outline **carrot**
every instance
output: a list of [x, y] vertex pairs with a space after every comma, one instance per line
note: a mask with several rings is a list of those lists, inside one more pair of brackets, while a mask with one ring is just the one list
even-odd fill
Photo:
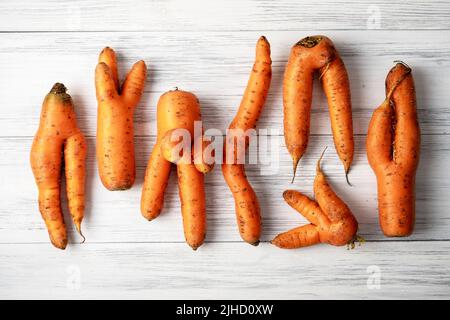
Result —
[[96, 144], [97, 148], [97, 159], [100, 178], [104, 186], [109, 190], [125, 190], [131, 188], [135, 180], [134, 128], [133, 123], [133, 114], [143, 92], [147, 72], [145, 62], [141, 60], [134, 64], [121, 88], [119, 84], [116, 57], [114, 52], [111, 48], [107, 47], [101, 51], [95, 73], [96, 94], [98, 103], [97, 136]]
[[85, 163], [87, 151], [87, 145], [84, 137], [77, 125], [75, 112], [71, 97], [66, 92], [66, 87], [62, 84], [56, 83], [48, 94], [43, 102], [39, 128], [34, 138], [30, 155], [30, 161], [32, 169], [39, 192], [39, 209], [47, 227], [51, 242], [56, 248], [65, 249], [67, 242], [67, 235], [60, 202], [61, 187], [60, 183], [63, 164], [63, 156], [66, 179], [66, 188], [69, 210], [77, 230], [82, 237], [81, 224], [84, 215], [85, 191]]
[[386, 99], [374, 112], [369, 127], [366, 144], [368, 160], [377, 177], [379, 218], [381, 228], [385, 235], [394, 237], [407, 236], [413, 232], [415, 216], [415, 177], [419, 160], [420, 150], [420, 130], [417, 117], [414, 81], [409, 67], [403, 63], [397, 63], [390, 71], [386, 79]]
[[[242, 239], [247, 242], [254, 245], [258, 245], [261, 232], [261, 221], [260, 208], [256, 194], [247, 179], [245, 172], [244, 165], [237, 162], [236, 147], [232, 163], [227, 163], [227, 145], [235, 144], [234, 138], [232, 142], [226, 143], [222, 168], [223, 175], [233, 195], [235, 202], [235, 208], [238, 226]], [[239, 129], [245, 131], [255, 128], [258, 119], [262, 111], [268, 92], [270, 85], [272, 72], [271, 71], [270, 44], [264, 36], [259, 38], [256, 47], [256, 57], [250, 77], [237, 113], [228, 129]]]
[[180, 162], [190, 162], [191, 158], [190, 154], [184, 153], [188, 147], [190, 149], [186, 151], [191, 151], [191, 137], [189, 134], [189, 141], [180, 140], [185, 137], [179, 137], [178, 134], [182, 133], [179, 128], [175, 128], [167, 131], [161, 139], [161, 146], [160, 146], [163, 157], [168, 161], [174, 164], [178, 164]]
[[[214, 146], [211, 141], [204, 140], [204, 135], [197, 137], [194, 143], [193, 156], [194, 164], [197, 170], [205, 174], [210, 172], [214, 169], [215, 153]], [[210, 150], [211, 147], [212, 149], [210, 153], [206, 152], [206, 151]]]
[[[160, 146], [163, 157], [168, 161], [174, 164], [184, 163], [194, 161], [194, 165], [197, 170], [205, 174], [213, 170], [215, 153], [213, 148], [209, 157], [205, 154], [207, 149], [214, 147], [211, 141], [204, 140], [203, 134], [194, 139], [194, 144], [191, 139], [188, 141], [184, 141], [184, 138], [178, 128], [169, 130], [164, 134], [161, 140], [161, 146]], [[185, 150], [190, 151], [189, 154], [184, 154]], [[188, 138], [192, 138], [190, 134]]]
[[206, 234], [206, 211], [204, 183], [204, 175], [196, 169], [193, 164], [178, 164], [177, 168], [179, 195], [181, 203], [181, 208], [183, 219], [183, 225], [186, 242], [195, 250], [203, 244]]
[[204, 178], [202, 173], [196, 169], [195, 165], [191, 162], [192, 153], [187, 156], [189, 161], [177, 163], [173, 155], [173, 148], [177, 145], [169, 139], [176, 129], [186, 129], [191, 138], [190, 145], [194, 138], [194, 121], [201, 121], [200, 105], [196, 95], [179, 89], [167, 92], [160, 97], [157, 108], [157, 140], [151, 155], [146, 171], [142, 193], [141, 206], [142, 215], [149, 220], [156, 218], [162, 210], [164, 199], [164, 194], [170, 172], [171, 164], [169, 160], [174, 161], [177, 165], [178, 182], [185, 237], [188, 244], [195, 250], [203, 243], [206, 231], [206, 213], [204, 183]]
[[285, 144], [293, 160], [293, 183], [299, 161], [305, 152], [308, 144], [310, 129], [310, 119], [314, 73], [318, 71], [327, 98], [333, 136], [335, 147], [344, 167], [348, 184], [348, 174], [353, 159], [354, 147], [350, 90], [349, 80], [345, 66], [334, 45], [328, 37], [318, 35], [304, 38], [295, 44], [292, 48], [285, 72], [283, 84], [284, 128]]
[[303, 215], [310, 223], [280, 234], [270, 242], [280, 248], [290, 249], [304, 247], [320, 243], [326, 243], [337, 246], [340, 246], [351, 243], [356, 239], [356, 233], [358, 228], [358, 224], [350, 209], [335, 193], [327, 181], [320, 167], [321, 158], [317, 162], [316, 175], [314, 185], [315, 201], [296, 191], [292, 190], [288, 190], [283, 193], [283, 197], [288, 204]]

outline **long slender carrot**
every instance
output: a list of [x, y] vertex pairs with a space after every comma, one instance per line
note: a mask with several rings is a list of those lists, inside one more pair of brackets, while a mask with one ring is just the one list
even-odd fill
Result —
[[377, 177], [379, 218], [381, 227], [385, 235], [394, 237], [407, 236], [413, 233], [415, 217], [415, 177], [419, 160], [420, 150], [420, 130], [417, 115], [414, 82], [410, 68], [403, 63], [397, 63], [390, 71], [386, 79], [386, 99], [375, 111], [370, 122], [366, 144], [367, 153], [369, 162]]
[[337, 152], [343, 164], [348, 182], [348, 174], [353, 159], [354, 147], [350, 90], [348, 75], [344, 64], [338, 52], [329, 38], [319, 35], [304, 38], [295, 44], [292, 48], [285, 72], [283, 84], [284, 128], [284, 133], [286, 146], [293, 159], [293, 182], [299, 161], [305, 152], [308, 144], [310, 128], [310, 119], [314, 73], [319, 73], [324, 91], [327, 97], [334, 142]]
[[[233, 195], [235, 202], [235, 210], [240, 234], [243, 240], [251, 244], [258, 245], [261, 232], [261, 221], [260, 208], [256, 194], [247, 179], [245, 172], [244, 165], [237, 162], [237, 154], [234, 154], [232, 163], [227, 163], [227, 153], [228, 145], [235, 144], [235, 140], [225, 146], [224, 159], [222, 166], [222, 171], [225, 179]], [[252, 71], [238, 111], [235, 117], [229, 127], [229, 129], [239, 129], [244, 132], [255, 127], [264, 105], [270, 85], [272, 72], [271, 71], [270, 44], [264, 36], [259, 38], [256, 47], [256, 56]], [[233, 148], [234, 152], [236, 153], [237, 148]]]
[[39, 192], [39, 209], [47, 227], [52, 244], [57, 248], [65, 249], [67, 242], [67, 235], [60, 202], [61, 184], [61, 169], [64, 161], [68, 204], [70, 213], [77, 230], [82, 237], [81, 224], [84, 215], [85, 199], [85, 163], [87, 151], [87, 145], [84, 137], [77, 125], [73, 103], [71, 97], [66, 92], [66, 87], [62, 84], [56, 83], [43, 102], [39, 128], [35, 136], [31, 150], [30, 159], [32, 169]]

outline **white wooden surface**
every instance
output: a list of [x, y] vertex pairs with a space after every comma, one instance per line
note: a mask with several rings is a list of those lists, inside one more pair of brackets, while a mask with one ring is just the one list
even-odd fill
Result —
[[[450, 298], [450, 171], [450, 90], [450, 3], [446, 1], [337, 1], [259, 1], [255, 0], [225, 1], [70, 1], [36, 1], [4, 0], [0, 2], [0, 257], [0, 298], [313, 298]], [[302, 250], [282, 251], [267, 243], [274, 235], [305, 221], [282, 201], [281, 193], [287, 188], [296, 188], [311, 195], [315, 161], [323, 147], [332, 145], [324, 95], [315, 89], [311, 141], [294, 186], [290, 185], [291, 163], [280, 134], [270, 138], [278, 142], [279, 169], [274, 175], [261, 174], [261, 166], [248, 166], [249, 177], [259, 196], [263, 210], [263, 243], [255, 248], [241, 242], [236, 226], [232, 199], [219, 170], [207, 176], [208, 233], [206, 244], [194, 253], [183, 241], [179, 202], [173, 173], [162, 216], [149, 224], [139, 213], [140, 193], [145, 166], [155, 138], [155, 105], [160, 94], [175, 86], [195, 92], [200, 99], [206, 128], [225, 129], [237, 108], [252, 63], [255, 40], [263, 33], [271, 42], [274, 74], [268, 101], [258, 127], [282, 130], [281, 78], [291, 45], [301, 37], [322, 32], [332, 38], [341, 52], [350, 73], [356, 140], [356, 156], [351, 178], [354, 188], [345, 185], [342, 168], [332, 147], [326, 155], [323, 167], [336, 190], [347, 201], [360, 222], [360, 233], [368, 242], [354, 250], [320, 245]], [[414, 70], [423, 140], [421, 161], [417, 178], [417, 223], [414, 235], [406, 239], [387, 239], [381, 234], [377, 221], [375, 179], [367, 163], [364, 146], [367, 125], [372, 111], [383, 100], [385, 76], [393, 60], [405, 60]], [[42, 99], [55, 81], [66, 83], [76, 104], [79, 124], [89, 139], [87, 210], [83, 225], [87, 241], [82, 246], [72, 228], [68, 250], [61, 252], [51, 247], [37, 207], [37, 192], [28, 162], [29, 148], [38, 123]], [[92, 76], [98, 53], [106, 44], [116, 48], [122, 73], [137, 59], [145, 59], [150, 69], [144, 97], [135, 115], [137, 166], [137, 183], [127, 192], [107, 192], [98, 180], [94, 154], [96, 109]]]

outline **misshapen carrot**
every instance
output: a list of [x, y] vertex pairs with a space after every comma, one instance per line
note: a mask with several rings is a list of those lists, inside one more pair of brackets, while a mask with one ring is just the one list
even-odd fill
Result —
[[168, 91], [159, 98], [157, 109], [157, 141], [152, 152], [147, 168], [142, 192], [141, 207], [142, 215], [149, 220], [156, 218], [162, 210], [164, 199], [164, 194], [170, 172], [172, 162], [177, 165], [178, 182], [185, 238], [187, 243], [195, 250], [203, 243], [206, 232], [206, 213], [204, 183], [203, 175], [192, 162], [192, 152], [188, 156], [187, 162], [183, 161], [177, 162], [177, 158], [172, 152], [177, 144], [170, 139], [173, 132], [177, 130], [188, 132], [190, 140], [189, 145], [194, 139], [194, 121], [201, 121], [200, 105], [196, 96], [192, 93], [180, 90]]
[[[261, 232], [261, 219], [260, 208], [256, 194], [247, 179], [245, 172], [244, 165], [237, 162], [238, 157], [235, 153], [231, 158], [235, 159], [231, 163], [227, 163], [227, 152], [228, 147], [226, 145], [224, 155], [224, 162], [222, 165], [222, 171], [225, 179], [233, 195], [235, 202], [235, 210], [240, 234], [243, 240], [254, 245], [258, 245]], [[238, 111], [235, 117], [229, 127], [229, 129], [239, 129], [244, 132], [250, 129], [254, 129], [261, 113], [267, 96], [270, 85], [272, 72], [271, 71], [270, 45], [265, 37], [261, 37], [258, 41], [256, 47], [256, 56], [252, 71]], [[237, 148], [233, 148], [234, 152], [236, 153]], [[230, 140], [230, 144], [236, 142]]]
[[367, 153], [369, 162], [377, 177], [379, 219], [382, 230], [386, 236], [398, 237], [410, 235], [413, 231], [415, 218], [415, 177], [420, 155], [420, 130], [417, 117], [416, 102], [414, 83], [410, 68], [403, 63], [397, 63], [390, 71], [386, 79], [386, 99], [375, 111], [370, 122], [366, 144]]
[[[205, 174], [211, 171], [214, 167], [214, 162], [215, 152], [213, 148], [214, 146], [211, 141], [206, 141], [203, 133], [194, 139], [193, 143], [190, 134], [189, 137], [189, 141], [184, 141], [183, 133], [179, 131], [179, 128], [175, 128], [167, 131], [163, 136], [160, 142], [160, 146], [163, 157], [168, 161], [174, 164], [193, 161], [196, 169]], [[189, 154], [184, 154], [186, 150]]]
[[343, 164], [347, 176], [353, 159], [354, 149], [351, 103], [349, 79], [345, 66], [339, 54], [331, 40], [324, 36], [311, 36], [303, 39], [296, 43], [292, 48], [285, 72], [283, 84], [284, 128], [284, 133], [286, 146], [293, 160], [294, 179], [298, 163], [306, 150], [308, 143], [310, 128], [310, 119], [314, 73], [318, 71], [327, 98], [334, 142], [337, 152]]
[[314, 190], [316, 201], [310, 199], [299, 192], [292, 190], [288, 190], [283, 193], [283, 197], [288, 204], [303, 215], [310, 223], [277, 235], [271, 242], [278, 247], [289, 249], [304, 247], [320, 243], [326, 243], [337, 246], [341, 246], [350, 243], [355, 239], [358, 226], [356, 219], [348, 207], [336, 194], [328, 183], [320, 167], [320, 158], [317, 164], [316, 175], [314, 183]]
[[95, 73], [96, 92], [98, 103], [96, 152], [100, 178], [104, 186], [110, 190], [125, 190], [131, 188], [135, 180], [134, 128], [133, 123], [133, 114], [143, 92], [147, 70], [145, 63], [141, 60], [134, 64], [121, 87], [119, 83], [116, 57], [114, 52], [111, 48], [105, 47], [100, 54]]
[[84, 215], [85, 199], [85, 163], [87, 151], [87, 145], [84, 137], [78, 127], [71, 97], [67, 93], [64, 84], [56, 83], [43, 102], [39, 128], [35, 136], [31, 150], [30, 159], [32, 169], [39, 192], [39, 209], [47, 227], [52, 244], [57, 248], [65, 249], [67, 242], [67, 235], [60, 202], [61, 184], [61, 169], [64, 161], [66, 180], [66, 188], [69, 210], [77, 230], [81, 234], [81, 223]]

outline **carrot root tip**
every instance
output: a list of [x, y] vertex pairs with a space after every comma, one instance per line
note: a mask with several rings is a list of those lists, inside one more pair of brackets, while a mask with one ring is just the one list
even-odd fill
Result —
[[67, 245], [67, 241], [65, 241], [62, 243], [56, 243], [52, 241], [52, 245], [58, 249], [63, 250], [65, 250]]
[[252, 245], [256, 247], [257, 246], [260, 244], [260, 240], [258, 240], [252, 243], [249, 243]]
[[81, 230], [81, 228], [80, 224], [77, 223], [76, 226], [77, 231], [82, 238], [82, 241], [79, 243], [81, 244], [85, 243], [86, 239]]
[[328, 147], [326, 146], [322, 152], [320, 157], [319, 158], [317, 162], [316, 169], [316, 173], [321, 173], [321, 162], [326, 151]]
[[354, 186], [350, 183], [349, 179], [348, 175], [349, 177], [349, 169], [347, 169], [346, 171], [345, 169], [345, 173], [346, 181], [349, 186], [353, 187]]
[[293, 163], [293, 176], [291, 182], [291, 184], [293, 184], [296, 176], [297, 167], [299, 162], [299, 158], [294, 158]]

